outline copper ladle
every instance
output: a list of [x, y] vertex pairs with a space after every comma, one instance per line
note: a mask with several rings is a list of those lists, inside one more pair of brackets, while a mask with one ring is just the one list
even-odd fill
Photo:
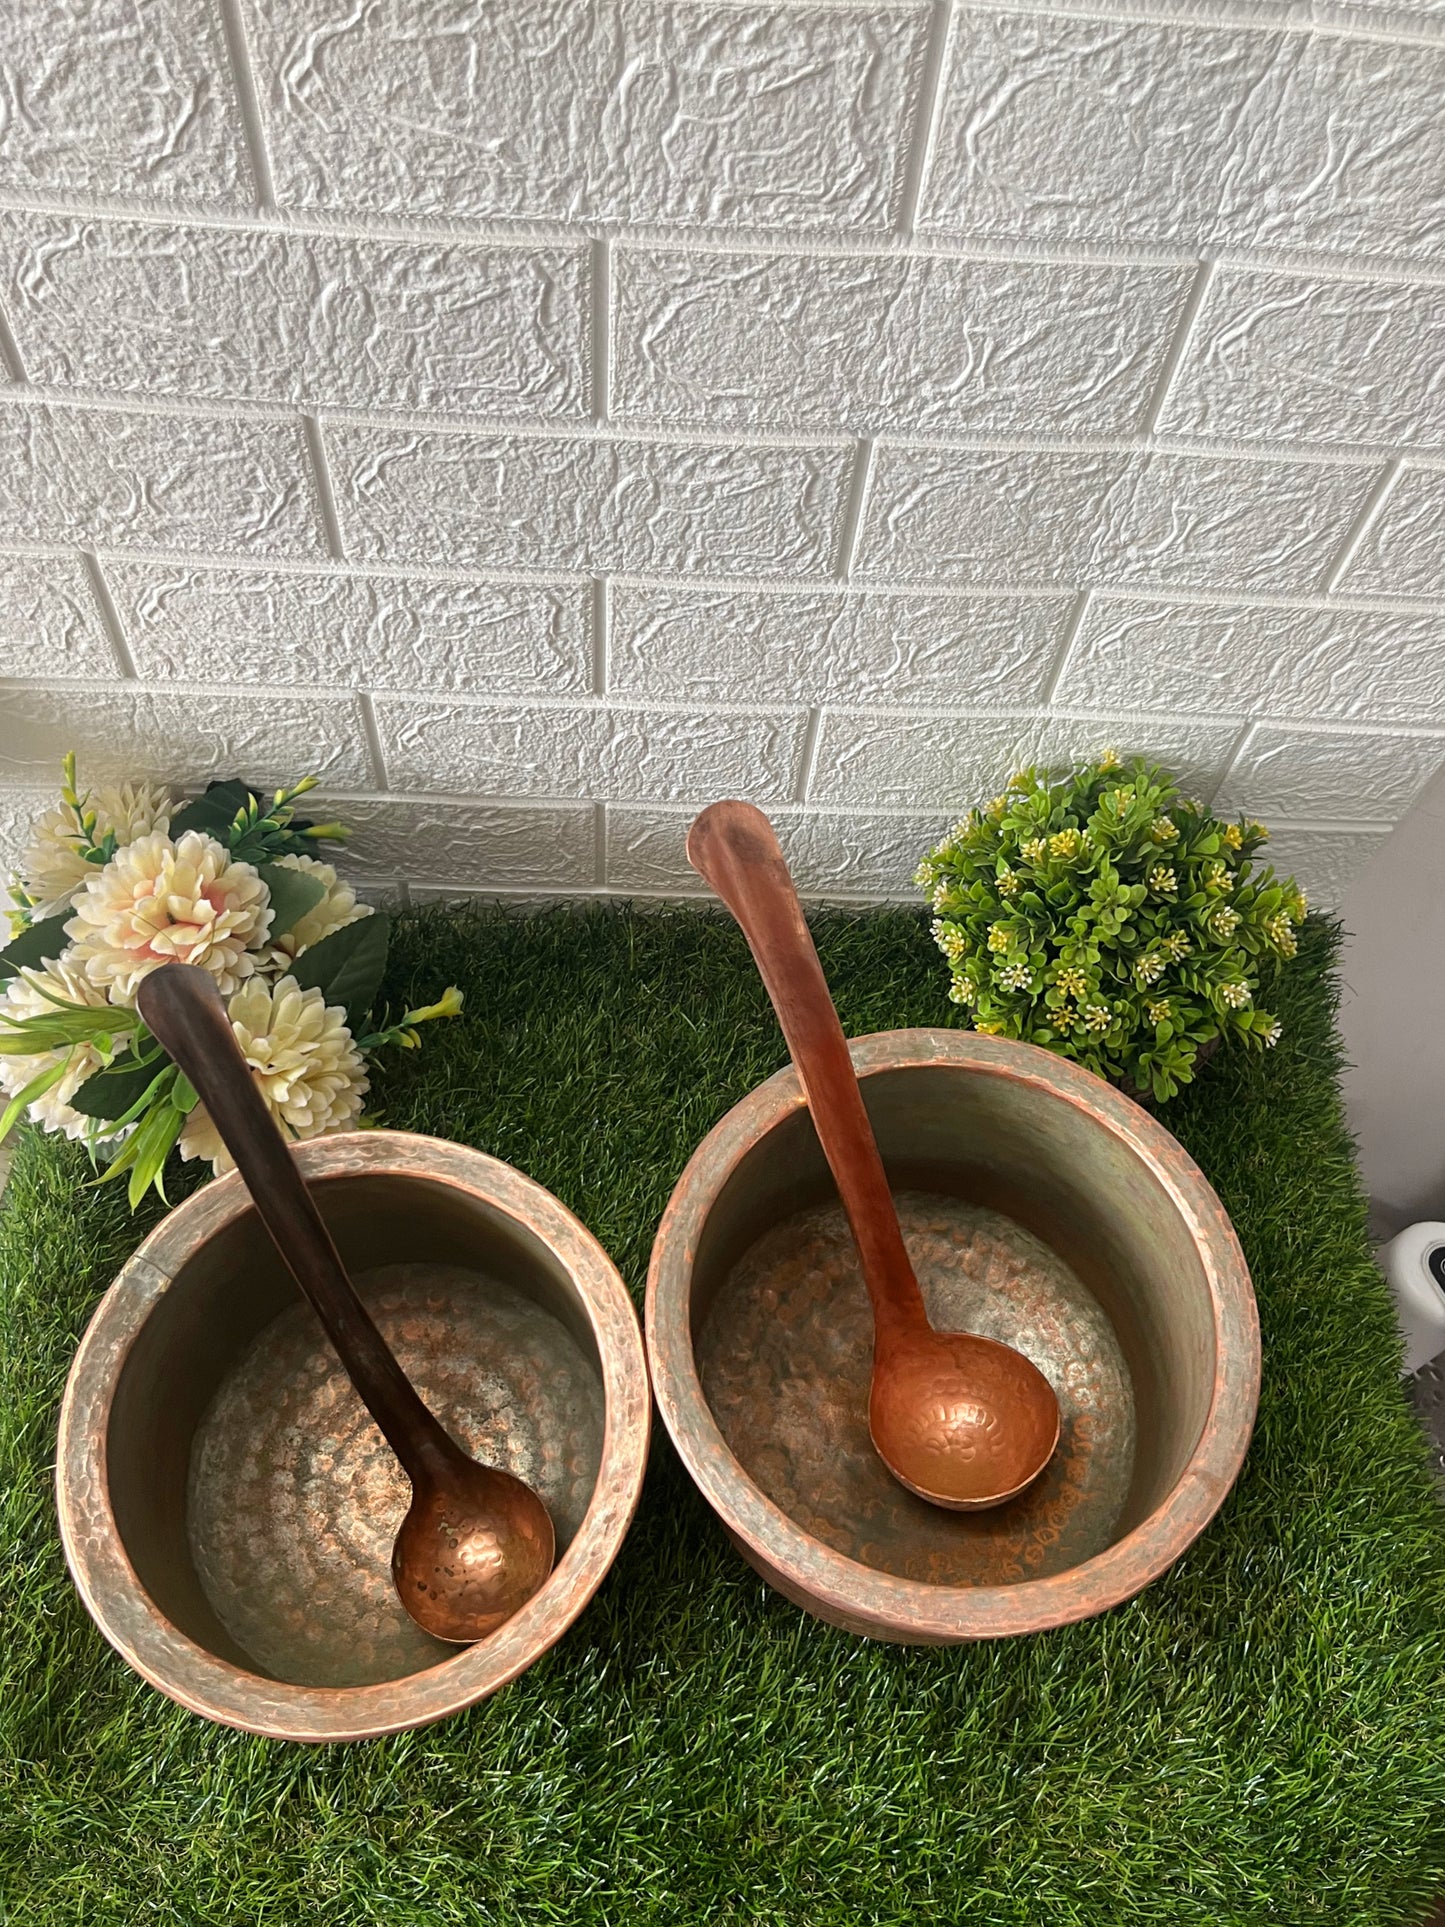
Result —
[[539, 1590], [554, 1564], [555, 1542], [551, 1516], [531, 1488], [507, 1472], [480, 1465], [460, 1448], [423, 1403], [356, 1294], [319, 1212], [250, 1074], [212, 976], [194, 965], [166, 964], [143, 979], [135, 999], [142, 1019], [195, 1089], [231, 1156], [277, 1249], [322, 1322], [343, 1367], [412, 1482], [413, 1500], [394, 1541], [392, 1575], [402, 1603], [419, 1626], [440, 1640], [469, 1644], [494, 1632]]
[[687, 858], [735, 916], [749, 944], [803, 1085], [815, 1128], [849, 1219], [873, 1309], [875, 1337], [869, 1412], [871, 1438], [886, 1467], [903, 1485], [934, 1504], [963, 1511], [997, 1505], [1021, 1492], [1045, 1468], [1059, 1437], [1060, 1415], [1054, 1390], [1033, 1363], [1008, 1345], [972, 1334], [936, 1332], [931, 1326], [900, 1230], [889, 1187], [842, 1030], [783, 855], [767, 817], [745, 801], [721, 801], [701, 812], [687, 835]]

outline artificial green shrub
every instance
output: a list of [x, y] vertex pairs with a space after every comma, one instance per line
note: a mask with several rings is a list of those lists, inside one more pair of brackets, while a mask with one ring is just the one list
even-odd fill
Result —
[[1002, 794], [967, 815], [919, 865], [916, 880], [932, 897], [934, 935], [952, 970], [951, 996], [976, 1030], [1044, 1045], [1125, 1086], [1163, 1101], [1192, 1079], [1201, 1051], [1216, 1039], [1264, 1049], [1278, 1041], [1281, 1024], [1255, 1000], [1296, 947], [1294, 930], [1307, 910], [1304, 891], [1253, 860], [1269, 834], [1255, 821], [1224, 822], [1181, 794], [1169, 774], [1138, 759], [1126, 766], [1110, 752], [1063, 774], [1030, 768], [1013, 777]]

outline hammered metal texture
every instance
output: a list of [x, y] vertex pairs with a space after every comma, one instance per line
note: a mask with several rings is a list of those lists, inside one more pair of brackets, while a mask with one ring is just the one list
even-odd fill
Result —
[[[786, 1067], [732, 1107], [697, 1149], [674, 1189], [655, 1240], [648, 1280], [646, 1337], [658, 1410], [685, 1465], [741, 1554], [788, 1600], [829, 1623], [878, 1640], [937, 1645], [1042, 1632], [1115, 1607], [1161, 1576], [1212, 1520], [1234, 1481], [1248, 1445], [1259, 1389], [1259, 1326], [1246, 1263], [1221, 1202], [1177, 1141], [1144, 1111], [1083, 1068], [1028, 1044], [945, 1029], [878, 1032], [848, 1045], [883, 1156], [899, 1188], [986, 1206], [1045, 1239], [1105, 1307], [1129, 1368], [1138, 1445], [1127, 1496], [1102, 1548], [1082, 1559], [1046, 1549], [1037, 1568], [1011, 1578], [999, 1567], [953, 1584], [914, 1578], [854, 1555], [803, 1523], [764, 1487], [798, 1477], [784, 1458], [755, 1477], [741, 1460], [753, 1453], [736, 1413], [728, 1417], [737, 1448], [719, 1424], [717, 1366], [746, 1375], [745, 1361], [720, 1359], [713, 1308], [738, 1288], [737, 1267], [786, 1220], [829, 1199], [826, 1172], [796, 1070]], [[835, 1297], [825, 1321], [781, 1290], [777, 1309], [800, 1319], [800, 1372], [769, 1368], [775, 1396], [798, 1400], [803, 1434], [816, 1425], [817, 1386], [848, 1352]], [[861, 1409], [853, 1444], [820, 1467], [825, 1478], [842, 1475], [862, 1435]], [[961, 1515], [931, 1526], [962, 1538], [978, 1526]], [[908, 1519], [913, 1505], [902, 1492], [886, 1495], [895, 1521]], [[767, 1418], [752, 1408], [758, 1449], [774, 1444]], [[866, 1360], [856, 1343], [851, 1364], [862, 1402]], [[870, 1527], [858, 1542], [907, 1538]], [[1082, 1530], [1071, 1514], [1060, 1530]]]
[[[199, 1188], [155, 1227], [105, 1294], [76, 1352], [61, 1404], [56, 1469], [57, 1514], [66, 1558], [82, 1601], [105, 1637], [140, 1676], [202, 1717], [263, 1736], [301, 1742], [352, 1741], [421, 1727], [475, 1705], [523, 1673], [572, 1626], [608, 1573], [637, 1506], [648, 1450], [650, 1402], [646, 1364], [635, 1312], [622, 1280], [596, 1239], [555, 1197], [515, 1168], [468, 1146], [380, 1128], [310, 1140], [292, 1153], [354, 1270], [401, 1260], [449, 1265], [527, 1285], [575, 1333], [605, 1411], [596, 1481], [579, 1527], [542, 1590], [487, 1640], [445, 1649], [441, 1662], [372, 1684], [334, 1686], [282, 1681], [262, 1674], [220, 1621], [195, 1572], [186, 1490], [196, 1432], [210, 1404], [259, 1334], [294, 1305], [290, 1281], [278, 1275], [238, 1172]], [[548, 1403], [567, 1413], [565, 1381], [547, 1384]], [[466, 1444], [480, 1442], [464, 1420], [452, 1419]], [[251, 1584], [270, 1584], [261, 1568]]]
[[[411, 1500], [409, 1482], [342, 1370], [309, 1305], [297, 1304], [265, 1327], [219, 1390], [195, 1434], [187, 1513], [191, 1549], [204, 1589], [223, 1625], [265, 1672], [280, 1680], [327, 1687], [367, 1685], [405, 1677], [452, 1657], [459, 1650], [422, 1632], [401, 1607], [389, 1571], [393, 1539]], [[457, 1440], [482, 1463], [507, 1469], [531, 1485], [552, 1513], [560, 1556], [578, 1530], [598, 1476], [604, 1424], [603, 1394], [597, 1375], [563, 1325], [512, 1286], [456, 1266], [414, 1263], [386, 1266], [357, 1276], [358, 1291], [423, 1398]]]
[[940, 1586], [997, 1585], [1050, 1576], [1090, 1557], [1109, 1543], [1128, 1491], [1136, 1437], [1129, 1373], [1108, 1318], [1086, 1287], [1047, 1245], [997, 1211], [949, 1197], [902, 1191], [895, 1199], [904, 1236], [935, 1329], [967, 1331], [1013, 1345], [1041, 1369], [1058, 1395], [1062, 1425], [1059, 1445], [1043, 1476], [1018, 1499], [985, 1512], [948, 1512], [912, 1495], [887, 1472], [868, 1435], [868, 1396], [872, 1357], [872, 1317], [852, 1238], [840, 1205], [823, 1205], [795, 1214], [763, 1235], [733, 1268], [712, 1309], [697, 1349], [704, 1392], [730, 1449], [763, 1491], [799, 1525], [837, 1551], [884, 1572]]

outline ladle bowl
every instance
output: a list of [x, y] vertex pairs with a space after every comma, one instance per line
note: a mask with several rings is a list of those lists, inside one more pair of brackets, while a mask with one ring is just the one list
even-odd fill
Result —
[[872, 1327], [857, 1260], [795, 1070], [786, 1068], [740, 1101], [701, 1143], [674, 1190], [654, 1244], [647, 1294], [646, 1335], [659, 1413], [687, 1468], [742, 1555], [794, 1604], [849, 1630], [902, 1643], [947, 1643], [1043, 1630], [1112, 1608], [1164, 1573], [1212, 1519], [1241, 1468], [1258, 1400], [1259, 1332], [1248, 1269], [1222, 1204], [1182, 1146], [1141, 1108], [1081, 1067], [1030, 1045], [958, 1031], [912, 1029], [851, 1040], [849, 1050], [934, 1325], [963, 1327], [1022, 1350], [1054, 1383], [1063, 1417], [1060, 1441], [1046, 1474], [1018, 1498], [986, 1511], [946, 1511], [915, 1497], [886, 1472], [867, 1436]]

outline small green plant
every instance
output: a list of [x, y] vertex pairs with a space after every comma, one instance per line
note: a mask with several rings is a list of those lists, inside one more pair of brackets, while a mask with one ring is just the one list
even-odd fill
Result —
[[934, 937], [951, 966], [951, 996], [976, 1030], [1044, 1045], [1131, 1089], [1165, 1100], [1192, 1079], [1201, 1051], [1223, 1038], [1261, 1049], [1277, 1042], [1281, 1024], [1254, 1002], [1257, 993], [1296, 950], [1295, 928], [1307, 913], [1304, 891], [1252, 861], [1269, 834], [1257, 821], [1225, 823], [1181, 795], [1169, 774], [1138, 759], [1126, 766], [1108, 752], [1063, 774], [1033, 768], [1014, 776], [1003, 793], [965, 818], [920, 864], [915, 880], [932, 897]]

